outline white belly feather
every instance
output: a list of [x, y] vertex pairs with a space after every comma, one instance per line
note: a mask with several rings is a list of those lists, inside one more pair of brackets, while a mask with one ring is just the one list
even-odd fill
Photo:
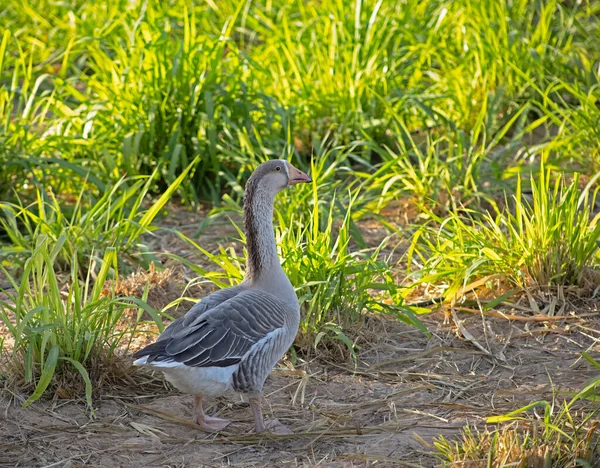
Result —
[[154, 362], [146, 364], [147, 356], [136, 360], [133, 364], [136, 366], [148, 366], [163, 372], [167, 381], [184, 393], [209, 397], [216, 397], [232, 391], [232, 374], [238, 369], [238, 364], [224, 367], [193, 367], [187, 366], [181, 363], [171, 362]]

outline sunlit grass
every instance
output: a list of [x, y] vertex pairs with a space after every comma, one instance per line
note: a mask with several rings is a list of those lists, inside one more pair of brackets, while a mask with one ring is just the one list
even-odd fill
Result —
[[94, 257], [94, 252], [102, 252], [109, 248], [114, 249], [134, 263], [147, 266], [151, 260], [157, 260], [141, 242], [141, 236], [151, 231], [151, 224], [191, 169], [190, 164], [156, 201], [147, 207], [143, 206], [155, 176], [132, 179], [122, 179], [113, 185], [109, 184], [100, 198], [93, 197], [84, 189], [78, 194], [75, 202], [70, 205], [60, 201], [49, 186], [45, 191], [37, 190], [35, 201], [27, 205], [23, 203], [0, 203], [0, 225], [10, 242], [7, 246], [0, 246], [0, 260], [20, 267], [35, 252], [39, 236], [47, 236], [54, 242], [64, 239], [54, 258], [57, 268], [68, 271], [72, 266], [73, 257], [77, 255], [82, 272], [82, 277], [86, 275], [85, 267], [90, 266], [96, 271], [100, 262], [99, 258]]
[[552, 183], [552, 172], [542, 169], [538, 176], [531, 179], [531, 200], [522, 192], [520, 181], [515, 195], [506, 200], [506, 207], [481, 216], [474, 212], [452, 213], [444, 219], [432, 215], [440, 227], [425, 226], [416, 232], [411, 250], [419, 267], [414, 276], [424, 282], [436, 281], [446, 282], [448, 286], [447, 299], [452, 299], [458, 291], [472, 281], [492, 275], [503, 275], [516, 286], [558, 286], [581, 285], [586, 269], [593, 265], [600, 237], [599, 216], [592, 213], [598, 189], [594, 183], [600, 174], [590, 181], [583, 190], [579, 190], [579, 180], [577, 173], [569, 184], [565, 184], [559, 175]]
[[[543, 123], [554, 148], [561, 148], [560, 158], [572, 159], [585, 153], [597, 158], [597, 108], [594, 104], [597, 85], [598, 23], [589, 20], [600, 8], [598, 3], [464, 1], [459, 3], [440, 0], [389, 2], [370, 0], [311, 2], [250, 2], [186, 4], [180, 0], [165, 2], [120, 2], [99, 5], [93, 2], [57, 2], [49, 0], [36, 7], [11, 0], [3, 12], [0, 81], [6, 94], [0, 114], [5, 125], [6, 145], [27, 156], [31, 165], [61, 179], [66, 166], [55, 164], [58, 160], [89, 169], [103, 182], [152, 172], [160, 163], [159, 192], [198, 156], [197, 168], [179, 190], [190, 200], [209, 199], [214, 203], [238, 172], [261, 159], [294, 152], [304, 159], [328, 131], [334, 133], [336, 143], [351, 146], [356, 157], [350, 161], [365, 167], [390, 158], [367, 143], [371, 141], [401, 155], [410, 144], [405, 133], [431, 135], [433, 146], [450, 144], [442, 161], [459, 161], [458, 156], [465, 151], [465, 178], [457, 180], [468, 199], [475, 185], [469, 179], [470, 161], [478, 165], [493, 152], [510, 137], [510, 148], [528, 145], [523, 139]], [[500, 139], [502, 125], [520, 113], [538, 124], [505, 131]], [[434, 198], [436, 187], [425, 185], [416, 196]]]
[[25, 263], [20, 277], [14, 277], [4, 267], [0, 269], [13, 288], [8, 290], [0, 301], [0, 320], [13, 342], [9, 364], [14, 378], [22, 377], [25, 383], [31, 385], [34, 389], [25, 405], [39, 399], [63, 368], [71, 366], [81, 377], [85, 384], [85, 399], [92, 409], [92, 382], [89, 371], [99, 369], [115, 355], [116, 349], [136, 332], [135, 324], [117, 327], [126, 309], [141, 307], [152, 315], [157, 325], [163, 327], [158, 315], [138, 298], [116, 298], [109, 290], [108, 295], [102, 292], [111, 271], [113, 276], [118, 276], [118, 257], [115, 248], [109, 248], [102, 255], [101, 266], [94, 278], [91, 267], [83, 280], [79, 276], [77, 251], [71, 257], [72, 267], [66, 285], [55, 269], [56, 258], [63, 248], [66, 240], [64, 234], [55, 241], [44, 235], [36, 235], [35, 248]]
[[[600, 440], [597, 430], [597, 419], [598, 409], [588, 405], [581, 406], [582, 402], [597, 401], [598, 389], [600, 377], [595, 377], [586, 382], [581, 389], [571, 399], [560, 402], [537, 401], [504, 415], [489, 417], [486, 422], [490, 424], [500, 424], [494, 431], [488, 426], [483, 430], [467, 427], [462, 432], [460, 440], [449, 440], [442, 436], [434, 440], [435, 451], [443, 467], [458, 466], [472, 467], [481, 466], [491, 467], [502, 466], [535, 467], [541, 466], [548, 467], [578, 466], [584, 468], [596, 466], [600, 460]], [[600, 365], [587, 355], [586, 359], [600, 370]]]

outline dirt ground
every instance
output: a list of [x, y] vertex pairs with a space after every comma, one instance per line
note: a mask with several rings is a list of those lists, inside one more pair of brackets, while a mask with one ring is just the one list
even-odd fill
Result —
[[[259, 435], [252, 433], [252, 418], [248, 404], [239, 397], [213, 401], [206, 411], [235, 421], [224, 434], [210, 434], [200, 431], [191, 422], [191, 398], [168, 387], [159, 374], [131, 369], [133, 384], [123, 387], [107, 387], [95, 401], [95, 417], [90, 417], [82, 398], [38, 401], [26, 409], [20, 407], [26, 397], [6, 388], [0, 394], [0, 466], [120, 467], [265, 466], [434, 466], [440, 462], [431, 455], [431, 441], [436, 436], [455, 437], [467, 423], [483, 427], [485, 417], [506, 413], [535, 400], [561, 399], [566, 391], [580, 389], [586, 380], [598, 374], [581, 356], [581, 351], [597, 352], [600, 327], [597, 301], [557, 303], [543, 295], [519, 298], [492, 311], [478, 313], [476, 308], [438, 312], [422, 317], [431, 337], [387, 317], [370, 318], [356, 364], [330, 361], [321, 355], [292, 366], [285, 358], [269, 378], [265, 389], [267, 417], [276, 417], [293, 428], [294, 435]], [[175, 241], [168, 236], [161, 236], [157, 250], [168, 251]], [[191, 273], [183, 271], [178, 277], [183, 285], [190, 279]], [[188, 222], [190, 234], [195, 220], [179, 219], [180, 228]], [[551, 311], [555, 316], [541, 321], [539, 313]], [[223, 235], [204, 233], [206, 243]]]

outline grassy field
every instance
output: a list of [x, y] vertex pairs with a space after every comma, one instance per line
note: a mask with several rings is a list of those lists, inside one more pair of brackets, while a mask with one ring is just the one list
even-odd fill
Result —
[[[344, 465], [591, 467], [600, 463], [600, 439], [596, 431], [600, 377], [599, 319], [600, 261], [600, 1], [516, 0], [329, 0], [181, 1], [1, 0], [0, 9], [0, 399], [7, 404], [0, 436], [5, 466], [182, 466]], [[293, 425], [295, 435], [265, 438], [243, 431], [208, 437], [185, 424], [185, 400], [154, 374], [132, 369], [130, 355], [204, 294], [243, 280], [245, 256], [240, 212], [245, 181], [260, 161], [283, 158], [311, 174], [314, 182], [280, 194], [276, 204], [276, 235], [283, 264], [302, 304], [302, 322], [296, 342], [269, 382], [274, 411]], [[244, 404], [219, 401], [214, 408], [229, 415], [244, 413]]]

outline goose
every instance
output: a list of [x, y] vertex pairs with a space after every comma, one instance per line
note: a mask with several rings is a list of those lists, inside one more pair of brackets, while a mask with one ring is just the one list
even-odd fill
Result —
[[266, 379], [275, 365], [292, 344], [298, 330], [300, 318], [300, 307], [294, 288], [282, 268], [277, 253], [273, 225], [273, 207], [276, 194], [287, 187], [313, 181], [309, 176], [284, 160], [270, 160], [259, 165], [246, 183], [243, 203], [247, 250], [247, 266], [244, 280], [239, 285], [220, 290], [207, 296], [197, 303], [182, 317], [172, 322], [154, 342], [134, 354], [136, 366], [147, 366], [162, 371], [166, 379], [181, 392], [194, 396], [193, 421], [206, 431], [220, 431], [229, 425], [232, 421], [205, 415], [202, 400], [232, 393], [246, 393], [255, 421], [255, 432], [262, 432], [268, 429], [275, 433], [291, 433], [290, 429], [275, 419], [265, 423], [262, 411], [262, 390]]

